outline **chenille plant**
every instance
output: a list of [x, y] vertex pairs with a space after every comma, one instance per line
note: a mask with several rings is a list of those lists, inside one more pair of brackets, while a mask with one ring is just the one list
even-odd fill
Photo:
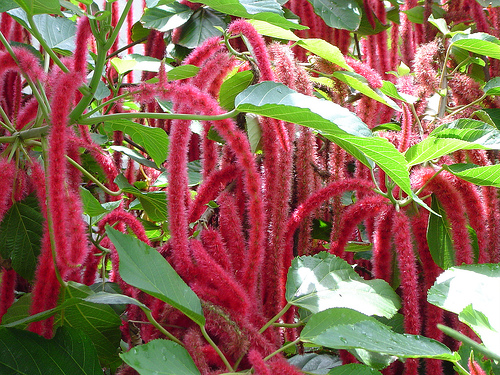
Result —
[[237, 374], [277, 375], [310, 374], [500, 374], [500, 202], [497, 189], [500, 185], [500, 1], [463, 0], [452, 1], [378, 0], [200, 1], [145, 0], [140, 6], [131, 1], [0, 0], [0, 374], [165, 374], [180, 375]]

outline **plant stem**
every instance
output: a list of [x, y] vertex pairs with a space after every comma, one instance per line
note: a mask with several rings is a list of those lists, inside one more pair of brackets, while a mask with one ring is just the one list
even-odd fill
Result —
[[288, 310], [292, 305], [291, 303], [287, 303], [282, 310], [267, 322], [259, 331], [259, 333], [262, 333], [275, 322], [288, 311]]
[[291, 328], [298, 328], [304, 325], [303, 321], [298, 323], [289, 324], [285, 323], [273, 323], [272, 325], [276, 327]]
[[205, 327], [200, 325], [200, 327], [202, 334], [207, 341], [214, 349], [217, 353], [225, 365], [229, 372], [234, 372], [234, 370], [220, 349], [211, 338], [206, 331]]
[[[445, 56], [440, 79], [440, 91], [447, 90], [447, 83], [446, 64], [448, 59], [451, 52], [451, 45], [450, 45], [446, 52], [446, 56]], [[438, 108], [438, 115], [437, 113], [438, 118], [440, 118], [444, 117], [446, 109], [447, 101], [447, 91], [439, 93], [440, 97]]]
[[147, 41], [148, 37], [144, 37], [142, 38], [137, 40], [123, 47], [108, 55], [107, 58], [108, 60], [126, 50], [134, 46], [143, 42]]
[[3, 126], [12, 133], [16, 131], [15, 127], [13, 125], [7, 115], [2, 106], [0, 104], [0, 114], [2, 117], [4, 121]]
[[264, 361], [266, 361], [273, 357], [274, 356], [287, 349], [290, 347], [294, 346], [301, 341], [300, 338], [297, 339], [283, 346], [274, 352], [270, 354], [266, 357], [265, 356]]
[[[123, 98], [125, 98], [137, 92], [127, 92], [127, 93], [117, 96], [109, 100], [104, 103], [102, 103], [83, 115], [82, 116], [83, 118], [87, 118], [91, 116], [93, 114], [106, 106], [111, 104]], [[81, 120], [79, 120], [79, 123], [81, 123]]]
[[183, 119], [188, 120], [211, 121], [221, 120], [229, 118], [236, 117], [240, 112], [236, 110], [234, 110], [218, 115], [205, 115], [185, 114], [163, 113], [140, 112], [124, 113], [115, 113], [106, 115], [87, 118], [77, 120], [78, 123], [84, 125], [89, 125], [117, 119], [131, 119], [144, 118], [167, 119]]
[[0, 137], [0, 143], [11, 143], [15, 142], [16, 139], [22, 140], [26, 140], [35, 138], [39, 138], [45, 136], [48, 132], [48, 126], [44, 126], [42, 127], [34, 128], [22, 131], [16, 132], [15, 132], [10, 136], [6, 136]]
[[105, 186], [96, 178], [74, 160], [67, 155], [66, 154], [66, 158], [71, 165], [72, 165], [80, 171], [87, 177], [93, 181], [95, 183], [107, 194], [114, 196], [118, 196], [122, 194], [122, 190], [120, 188], [119, 190], [115, 192], [109, 189]]
[[[50, 198], [48, 194], [48, 188], [46, 191], [46, 200], [47, 222], [52, 253], [55, 274], [58, 281], [62, 288], [66, 288], [66, 284], [63, 280], [60, 274], [59, 270], [57, 266], [57, 253], [55, 237], [55, 230], [52, 218], [52, 214], [49, 203], [48, 203]], [[46, 137], [41, 137], [43, 159], [46, 161], [49, 160], [48, 155], [48, 145]], [[48, 165], [47, 161], [44, 163], [45, 171], [45, 185], [49, 187]]]
[[113, 28], [113, 29], [112, 33], [104, 46], [107, 52], [113, 45], [115, 41], [119, 34], [121, 28], [127, 17], [128, 12], [129, 12], [133, 2], [133, 0], [127, 0], [127, 2], [121, 15], [120, 18], [117, 23]]
[[140, 306], [142, 310], [145, 314], [147, 318], [151, 323], [157, 329], [171, 340], [178, 344], [182, 346], [184, 346], [182, 342], [169, 332], [162, 326], [159, 324], [153, 316], [151, 311], [149, 308]]

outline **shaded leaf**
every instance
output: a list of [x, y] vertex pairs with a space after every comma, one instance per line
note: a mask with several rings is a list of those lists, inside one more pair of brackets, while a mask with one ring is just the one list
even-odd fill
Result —
[[120, 354], [123, 360], [142, 375], [199, 375], [200, 373], [186, 349], [174, 342], [161, 339], [156, 339], [145, 344], [133, 347], [130, 351]]
[[137, 151], [133, 149], [129, 148], [125, 146], [117, 146], [113, 145], [109, 147], [110, 149], [121, 153], [125, 155], [138, 163], [154, 169], [159, 169], [156, 164], [156, 163], [150, 160], [141, 154]]
[[314, 313], [334, 307], [348, 307], [369, 315], [377, 315], [389, 318], [395, 314], [400, 307], [399, 298], [388, 283], [379, 279], [365, 280], [359, 276], [347, 262], [326, 252], [322, 252], [312, 257], [305, 256], [294, 259], [288, 273], [286, 287], [286, 298], [288, 302], [296, 306], [306, 308]]
[[426, 235], [430, 253], [436, 265], [443, 269], [446, 269], [455, 265], [455, 253], [451, 233], [451, 226], [447, 218], [447, 215], [445, 211], [435, 195], [432, 195], [431, 209], [440, 215], [440, 217], [430, 213], [428, 224], [427, 233]]
[[82, 200], [83, 208], [83, 212], [91, 217], [100, 215], [109, 212], [108, 210], [104, 208], [98, 200], [93, 196], [91, 192], [84, 188], [80, 186], [80, 196]]
[[58, 0], [14, 0], [26, 13], [30, 15], [47, 14], [60, 14], [60, 5]]
[[187, 48], [195, 48], [204, 42], [205, 40], [215, 36], [221, 36], [222, 32], [217, 27], [225, 29], [228, 23], [225, 20], [225, 14], [219, 12], [205, 7], [197, 9], [187, 22], [182, 26], [179, 38], [176, 44], [178, 44]]
[[312, 315], [303, 329], [300, 336], [302, 340], [331, 348], [342, 349], [360, 349], [383, 354], [396, 356], [400, 358], [431, 358], [455, 361], [457, 357], [444, 345], [434, 340], [421, 336], [395, 333], [388, 327], [371, 317], [354, 310], [345, 308], [332, 308]]
[[361, 375], [381, 375], [380, 372], [368, 366], [361, 364], [354, 363], [340, 366], [333, 369], [328, 372], [328, 375], [354, 375], [352, 374]]
[[[55, 326], [59, 325], [68, 326], [82, 331], [86, 333], [93, 343], [97, 351], [99, 359], [103, 367], [115, 365], [119, 362], [118, 351], [121, 335], [120, 328], [121, 320], [117, 313], [109, 306], [105, 305], [97, 305], [80, 299], [80, 303], [65, 308], [63, 313], [59, 314], [54, 321]], [[76, 298], [83, 299], [94, 294], [90, 287], [73, 282], [68, 282], [66, 287], [63, 291], [65, 298], [72, 299]]]
[[487, 95], [500, 95], [500, 77], [495, 77], [490, 80], [484, 85], [483, 90]]
[[314, 8], [315, 13], [323, 19], [328, 26], [338, 29], [346, 29], [352, 31], [356, 30], [360, 24], [361, 18], [361, 11], [356, 0], [308, 0]]
[[32, 332], [10, 328], [0, 328], [0, 374], [47, 375], [102, 375], [103, 372], [97, 358], [97, 352], [91, 341], [84, 332], [67, 327], [60, 327], [53, 339], [48, 340]]
[[196, 295], [180, 277], [166, 260], [153, 248], [133, 237], [122, 233], [110, 227], [106, 227], [106, 233], [117, 249], [120, 259], [120, 264], [119, 268], [121, 276], [125, 282], [167, 303], [180, 310], [195, 322], [200, 325], [204, 325], [205, 321], [201, 306], [201, 302]]
[[83, 300], [85, 301], [97, 304], [116, 305], [121, 305], [130, 304], [138, 306], [142, 309], [149, 310], [149, 308], [145, 305], [139, 301], [133, 298], [126, 295], [121, 294], [111, 293], [100, 291], [102, 292], [97, 292], [88, 296]]
[[121, 131], [129, 135], [134, 142], [142, 146], [155, 162], [157, 167], [160, 167], [167, 158], [169, 143], [169, 137], [163, 129], [159, 128], [145, 126], [126, 119], [115, 119], [117, 120], [107, 121], [103, 124], [106, 131]]
[[296, 355], [288, 359], [289, 363], [294, 366], [305, 372], [316, 374], [326, 374], [328, 370], [336, 366], [340, 366], [342, 362], [339, 357], [333, 356], [328, 354], [306, 353], [301, 355]]
[[32, 194], [23, 200], [18, 202], [14, 202], [5, 215], [0, 225], [0, 253], [3, 259], [11, 259], [12, 263], [12, 268], [25, 279], [30, 280], [33, 278], [37, 263], [37, 259], [40, 253], [41, 244], [41, 240], [43, 233], [43, 225], [44, 219], [41, 213], [36, 196]]

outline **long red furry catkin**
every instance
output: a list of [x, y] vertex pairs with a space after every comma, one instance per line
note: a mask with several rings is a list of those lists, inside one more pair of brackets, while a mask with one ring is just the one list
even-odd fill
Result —
[[373, 267], [372, 271], [375, 278], [382, 279], [390, 283], [392, 279], [392, 259], [393, 257], [390, 244], [391, 244], [392, 230], [394, 227], [392, 222], [393, 220], [393, 210], [388, 210], [378, 215], [378, 216], [375, 220], [373, 239], [373, 250], [372, 261]]
[[[404, 212], [399, 211], [394, 213], [394, 243], [396, 250], [402, 290], [402, 300], [405, 332], [411, 334], [421, 334], [421, 321], [419, 301], [421, 292], [417, 276], [417, 265], [412, 243], [410, 226], [408, 218]], [[417, 375], [418, 371], [419, 359], [407, 359], [405, 363], [405, 375]]]
[[17, 273], [12, 269], [4, 269], [1, 274], [0, 297], [0, 323], [3, 316], [15, 300], [15, 290], [17, 277]]

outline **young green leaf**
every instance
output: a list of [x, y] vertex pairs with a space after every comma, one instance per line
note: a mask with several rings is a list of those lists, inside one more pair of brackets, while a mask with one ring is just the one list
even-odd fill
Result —
[[254, 76], [252, 72], [247, 70], [248, 71], [242, 71], [235, 74], [223, 82], [220, 89], [219, 96], [219, 102], [221, 106], [227, 110], [231, 110], [235, 107], [234, 105], [235, 99], [238, 94], [249, 86], [253, 80]]
[[314, 313], [334, 307], [347, 307], [371, 315], [383, 316], [389, 318], [393, 316], [400, 307], [399, 298], [388, 283], [380, 279], [366, 281], [357, 274], [347, 262], [326, 252], [322, 252], [312, 257], [305, 256], [294, 259], [288, 273], [286, 287], [286, 298], [289, 303], [309, 310]]
[[434, 340], [422, 336], [394, 333], [391, 329], [374, 318], [348, 308], [332, 308], [312, 315], [303, 329], [300, 336], [302, 341], [337, 349], [361, 349], [382, 354], [396, 356], [400, 358], [430, 358], [455, 361], [457, 357], [444, 345]]
[[34, 277], [34, 273], [36, 268], [38, 255], [40, 254], [41, 240], [43, 233], [43, 225], [44, 219], [41, 213], [36, 196], [33, 194], [26, 197], [23, 201], [14, 202], [5, 215], [0, 225], [0, 253], [3, 259], [11, 259], [13, 269], [25, 279], [30, 280]]
[[186, 349], [174, 342], [161, 339], [156, 339], [142, 345], [134, 347], [129, 351], [120, 355], [124, 361], [142, 375], [200, 375], [200, 373]]
[[108, 212], [92, 194], [91, 192], [81, 186], [80, 187], [80, 196], [82, 200], [83, 208], [83, 212], [91, 217], [101, 215]]
[[141, 241], [129, 235], [124, 234], [110, 227], [106, 227], [106, 233], [115, 246], [118, 252], [120, 260], [120, 264], [119, 268], [121, 276], [125, 282], [171, 305], [184, 313], [196, 323], [204, 326], [205, 320], [199, 299], [196, 295], [180, 277], [166, 260], [153, 248]]
[[361, 364], [357, 363], [348, 364], [336, 367], [330, 370], [327, 375], [354, 375], [352, 374], [361, 375], [381, 375], [380, 372], [366, 365]]
[[10, 328], [0, 328], [0, 374], [47, 375], [102, 375], [103, 371], [98, 361], [96, 349], [87, 335], [82, 331], [66, 327], [60, 327], [53, 338], [49, 340], [31, 332]]
[[168, 80], [180, 80], [193, 77], [197, 74], [200, 68], [196, 66], [187, 64], [189, 65], [184, 65], [178, 66], [168, 71], [167, 76], [168, 76]]
[[495, 58], [500, 60], [500, 41], [493, 36], [485, 33], [478, 33], [468, 34], [458, 33], [452, 38], [452, 42], [451, 46], [458, 47], [470, 52], [476, 53], [482, 55]]

